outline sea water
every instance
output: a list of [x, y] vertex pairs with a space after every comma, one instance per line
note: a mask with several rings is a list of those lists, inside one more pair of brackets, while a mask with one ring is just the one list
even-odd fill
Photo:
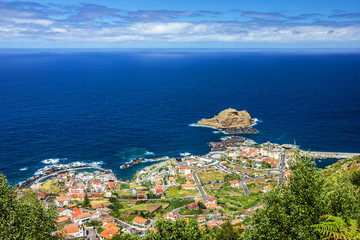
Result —
[[[360, 54], [351, 52], [303, 51], [274, 51], [138, 50], [2, 50], [0, 56], [0, 170], [13, 183], [24, 180], [46, 165], [42, 161], [46, 159], [61, 159], [61, 164], [76, 162], [103, 162], [103, 167], [112, 169], [118, 178], [130, 179], [137, 170], [153, 162], [147, 162], [122, 170], [120, 166], [135, 157], [154, 158], [163, 156], [178, 157], [180, 153], [205, 154], [210, 150], [207, 142], [218, 141], [227, 135], [213, 129], [189, 126], [202, 118], [211, 118], [225, 108], [245, 109], [255, 118], [259, 120], [254, 127], [260, 130], [258, 134], [244, 136], [258, 142], [297, 143], [303, 150], [360, 152]], [[321, 165], [326, 166], [326, 160], [322, 160]]]

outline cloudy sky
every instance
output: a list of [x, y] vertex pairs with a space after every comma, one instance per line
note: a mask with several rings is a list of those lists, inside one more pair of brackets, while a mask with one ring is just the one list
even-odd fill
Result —
[[76, 1], [64, 0], [10, 1], [0, 0], [0, 48], [66, 48], [70, 47], [77, 48], [227, 48], [360, 48], [360, 0], [303, 0], [299, 1], [285, 0], [150, 0], [92, 0]]

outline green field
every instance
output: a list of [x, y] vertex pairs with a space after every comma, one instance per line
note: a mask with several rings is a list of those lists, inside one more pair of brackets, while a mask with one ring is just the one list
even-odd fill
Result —
[[200, 171], [202, 172], [197, 173], [199, 178], [202, 183], [215, 182], [220, 181], [218, 182], [223, 182], [224, 180], [225, 173], [216, 171], [212, 172], [206, 172]]
[[196, 190], [188, 190], [180, 189], [179, 191], [178, 187], [169, 187], [166, 191], [165, 193], [167, 198], [176, 198], [188, 196], [199, 196], [199, 192]]

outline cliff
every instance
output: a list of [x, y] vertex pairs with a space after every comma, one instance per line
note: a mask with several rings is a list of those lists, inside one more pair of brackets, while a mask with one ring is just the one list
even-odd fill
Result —
[[201, 126], [212, 127], [221, 130], [225, 130], [226, 133], [232, 133], [230, 134], [237, 133], [257, 133], [257, 130], [251, 127], [254, 122], [249, 113], [245, 110], [241, 111], [236, 111], [238, 110], [230, 108], [220, 112], [218, 115], [212, 118], [208, 119], [204, 118], [194, 125]]

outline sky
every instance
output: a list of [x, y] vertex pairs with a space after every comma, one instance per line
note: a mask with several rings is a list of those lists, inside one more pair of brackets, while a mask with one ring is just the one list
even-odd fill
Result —
[[64, 0], [10, 1], [0, 0], [0, 48], [353, 48], [358, 49], [360, 45], [360, 0], [221, 0], [127, 0], [90, 0], [76, 1]]

